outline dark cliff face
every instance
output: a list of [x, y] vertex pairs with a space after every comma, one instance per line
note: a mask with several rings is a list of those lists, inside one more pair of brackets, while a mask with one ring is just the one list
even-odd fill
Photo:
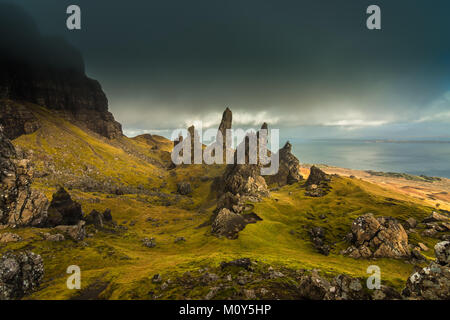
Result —
[[[0, 5], [0, 33], [2, 41], [0, 43], [0, 113], [4, 115], [8, 112], [1, 100], [27, 101], [51, 109], [62, 111], [68, 118], [107, 138], [116, 138], [122, 134], [121, 126], [108, 111], [108, 101], [98, 81], [89, 78], [85, 75], [84, 64], [81, 53], [61, 38], [51, 38], [40, 35], [32, 19], [18, 7], [11, 5]], [[8, 116], [6, 121], [0, 117], [1, 124], [5, 127], [5, 133], [10, 138], [15, 138], [17, 134], [30, 133], [25, 130], [11, 129], [16, 117]], [[21, 122], [30, 122], [18, 120], [17, 125], [20, 129], [24, 126]], [[39, 126], [33, 126], [36, 130]], [[13, 130], [13, 135], [9, 134]]]

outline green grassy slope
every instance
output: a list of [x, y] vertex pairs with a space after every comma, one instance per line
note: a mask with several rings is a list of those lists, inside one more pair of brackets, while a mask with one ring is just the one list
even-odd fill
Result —
[[[20, 137], [14, 141], [15, 145], [32, 150], [38, 172], [47, 172], [50, 163], [54, 165], [47, 176], [35, 179], [35, 187], [41, 189], [50, 197], [57, 185], [81, 175], [89, 177], [93, 181], [104, 181], [151, 190], [157, 188], [164, 196], [147, 193], [117, 195], [98, 191], [88, 192], [75, 188], [69, 191], [74, 199], [82, 204], [84, 211], [111, 209], [114, 220], [127, 228], [112, 232], [107, 230], [97, 232], [89, 226], [88, 232], [95, 235], [80, 243], [69, 240], [55, 243], [41, 240], [39, 233], [47, 230], [28, 228], [12, 231], [23, 236], [25, 241], [0, 247], [0, 254], [7, 250], [30, 249], [44, 257], [45, 279], [40, 290], [28, 298], [35, 299], [68, 299], [80, 293], [66, 289], [66, 267], [77, 264], [82, 269], [82, 288], [104, 284], [97, 297], [113, 299], [151, 299], [149, 292], [157, 286], [150, 281], [154, 274], [159, 273], [165, 278], [173, 278], [187, 271], [197, 272], [199, 268], [218, 266], [224, 260], [247, 257], [275, 266], [296, 269], [320, 269], [324, 274], [333, 275], [341, 273], [365, 278], [367, 266], [375, 264], [381, 268], [383, 283], [401, 289], [414, 266], [404, 261], [390, 259], [368, 260], [356, 260], [339, 254], [347, 245], [342, 238], [350, 231], [351, 222], [359, 215], [370, 212], [382, 216], [393, 216], [403, 221], [412, 216], [422, 221], [433, 209], [422, 205], [416, 199], [386, 191], [380, 187], [360, 180], [336, 177], [332, 180], [330, 193], [322, 198], [307, 198], [300, 184], [283, 187], [255, 205], [254, 210], [264, 221], [247, 225], [236, 240], [220, 239], [210, 235], [210, 226], [201, 226], [209, 220], [215, 205], [215, 193], [211, 189], [212, 179], [224, 172], [222, 167], [196, 165], [168, 171], [161, 167], [170, 149], [170, 142], [159, 137], [160, 150], [152, 150], [152, 142], [145, 137], [130, 139], [125, 137], [112, 142], [81, 129], [51, 114], [43, 108], [32, 106], [44, 126], [33, 134]], [[331, 254], [325, 257], [315, 251], [306, 232], [312, 225], [325, 227], [327, 240], [334, 244]], [[176, 287], [161, 293], [160, 298], [203, 298], [208, 291], [208, 286], [188, 291]], [[193, 188], [192, 196], [175, 196], [176, 182], [190, 181]], [[437, 240], [420, 237], [420, 231], [410, 238], [411, 243], [423, 242], [432, 249]], [[141, 240], [145, 237], [154, 237], [158, 245], [154, 248], [143, 247]], [[187, 242], [175, 243], [176, 237], [185, 237]], [[430, 258], [434, 258], [431, 250], [423, 253]]]

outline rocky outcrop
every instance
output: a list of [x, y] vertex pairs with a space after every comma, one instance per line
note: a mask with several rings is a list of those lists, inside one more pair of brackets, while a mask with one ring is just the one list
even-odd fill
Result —
[[36, 290], [42, 282], [44, 274], [44, 268], [43, 261], [40, 255], [35, 254], [31, 252], [13, 253], [9, 252], [0, 257], [0, 300], [8, 300], [19, 299]]
[[80, 204], [72, 200], [71, 197], [64, 188], [60, 187], [56, 193], [54, 194], [50, 205], [48, 209], [48, 218], [45, 223], [45, 225], [50, 227], [54, 226], [63, 225], [76, 225], [83, 217], [83, 213]]
[[181, 195], [189, 195], [192, 191], [191, 184], [188, 182], [181, 182], [177, 184], [177, 192]]
[[269, 194], [268, 188], [266, 183], [264, 179], [260, 174], [260, 166], [251, 164], [245, 165], [241, 165], [237, 164], [235, 165], [230, 165], [227, 169], [225, 173], [223, 178], [224, 192], [229, 192], [235, 195], [248, 196], [258, 198], [262, 196], [268, 196]]
[[112, 223], [113, 221], [110, 209], [107, 209], [102, 213], [94, 209], [95, 210], [92, 210], [90, 214], [85, 217], [84, 220], [85, 220], [87, 225], [93, 225], [97, 228], [102, 228], [106, 225]]
[[438, 238], [440, 235], [440, 233], [450, 231], [450, 217], [449, 217], [443, 213], [442, 214], [435, 211], [433, 211], [430, 215], [421, 222], [424, 224], [426, 229], [422, 232], [422, 236]]
[[[258, 198], [263, 196], [268, 196], [269, 192], [266, 181], [261, 174], [262, 165], [258, 154], [252, 155], [252, 153], [256, 153], [260, 146], [259, 145], [258, 133], [248, 133], [240, 144], [234, 154], [234, 162], [232, 165], [228, 165], [222, 180], [223, 189], [223, 193], [229, 192], [236, 195]], [[250, 145], [253, 138], [256, 143], [256, 149], [252, 149]], [[239, 150], [243, 150], [243, 159], [239, 159]], [[267, 125], [263, 125], [263, 128], [267, 129]]]
[[[224, 175], [213, 184], [214, 188], [219, 191], [218, 194], [219, 199], [215, 210], [216, 214], [213, 218], [213, 222], [212, 233], [221, 236], [225, 236], [231, 239], [237, 238], [237, 234], [249, 223], [252, 223], [261, 220], [255, 213], [244, 214], [245, 202], [250, 201], [259, 201], [261, 197], [269, 196], [269, 191], [266, 181], [261, 174], [262, 165], [258, 155], [252, 159], [252, 152], [258, 153], [259, 147], [259, 133], [249, 133], [234, 152], [234, 160], [233, 164], [227, 165]], [[231, 128], [231, 119], [232, 117], [231, 110], [225, 110], [219, 132]], [[256, 140], [256, 149], [252, 149], [250, 145], [251, 138]], [[267, 129], [267, 124], [263, 124], [262, 129]], [[238, 158], [242, 151], [243, 159]]]
[[242, 230], [245, 226], [244, 218], [239, 214], [233, 212], [223, 207], [219, 212], [213, 222], [212, 227], [212, 232], [217, 235], [227, 237], [232, 239], [237, 237], [238, 232]]
[[436, 244], [435, 248], [436, 262], [433, 262], [428, 266], [411, 274], [406, 283], [406, 286], [402, 293], [406, 298], [424, 300], [446, 300], [450, 299], [450, 266], [449, 262], [450, 252], [450, 242], [445, 241]]
[[410, 251], [408, 245], [408, 236], [402, 225], [398, 221], [391, 217], [379, 217], [375, 218], [371, 212], [355, 219], [351, 227], [351, 233], [348, 237], [352, 245], [342, 253], [354, 258], [380, 258], [384, 257], [391, 258], [406, 258], [410, 256]]
[[34, 132], [40, 128], [41, 124], [33, 113], [24, 106], [20, 104], [11, 102], [10, 100], [0, 100], [0, 123], [3, 127], [3, 131], [5, 135], [8, 139], [14, 139], [24, 134], [30, 134]]
[[329, 182], [331, 181], [330, 177], [321, 170], [315, 166], [310, 167], [310, 173], [308, 178], [305, 184], [306, 190], [305, 195], [312, 197], [321, 197], [325, 195], [330, 191], [331, 187], [329, 186]]
[[[41, 71], [25, 68], [20, 65], [9, 66], [4, 77], [0, 79], [0, 92], [7, 92], [7, 94], [0, 95], [0, 99], [8, 99], [18, 101], [25, 101], [56, 110], [68, 120], [80, 125], [110, 139], [116, 138], [122, 135], [121, 124], [117, 122], [108, 110], [108, 103], [105, 95], [97, 81], [87, 78], [84, 74], [59, 70], [49, 70]], [[10, 138], [15, 138], [23, 134], [33, 133], [41, 126], [32, 113], [23, 105], [19, 108], [17, 103], [13, 104], [7, 101], [0, 104], [1, 109], [6, 111], [0, 119], [0, 123], [5, 127]]]
[[279, 186], [283, 186], [289, 184], [293, 184], [302, 180], [303, 178], [300, 173], [300, 163], [298, 159], [292, 154], [292, 146], [288, 141], [284, 147], [279, 150], [279, 169], [277, 173], [273, 175], [268, 175], [264, 177], [268, 185], [275, 184]]
[[436, 244], [434, 250], [435, 248], [435, 254], [437, 263], [441, 265], [450, 265], [450, 241], [443, 241]]
[[[2, 5], [1, 11], [0, 32], [1, 37], [0, 50], [0, 99], [5, 99], [30, 102], [51, 109], [56, 110], [71, 120], [101, 135], [111, 139], [123, 135], [121, 126], [108, 111], [108, 101], [98, 81], [86, 77], [82, 54], [61, 38], [44, 37], [39, 34], [32, 18], [27, 14], [16, 7]], [[0, 123], [7, 127], [11, 137], [36, 128], [35, 122], [30, 120], [29, 113], [22, 111], [10, 117], [0, 119]], [[14, 33], [9, 33], [8, 30], [19, 30]], [[20, 19], [12, 19], [13, 16], [20, 16]], [[17, 129], [11, 130], [16, 125]], [[12, 12], [11, 16], [7, 12]]]
[[320, 227], [314, 227], [309, 230], [310, 237], [315, 249], [320, 253], [326, 256], [328, 256], [330, 251], [330, 247], [326, 242], [324, 229]]
[[353, 278], [343, 274], [338, 275], [332, 279], [327, 279], [321, 276], [314, 270], [309, 274], [302, 275], [299, 281], [299, 290], [301, 298], [311, 300], [398, 300], [402, 299], [400, 293], [389, 287], [381, 285], [379, 289], [367, 291], [364, 287], [365, 283], [361, 279]]
[[330, 181], [330, 179], [327, 174], [325, 174], [322, 170], [315, 166], [310, 167], [310, 173], [307, 180], [305, 184], [305, 186], [318, 185], [318, 186], [322, 184]]
[[0, 130], [0, 166], [1, 170], [0, 175], [0, 224], [7, 225], [12, 227], [31, 226], [38, 226], [46, 219], [47, 215], [48, 200], [43, 194], [31, 189], [31, 185], [33, 178], [33, 171], [28, 159], [19, 159], [18, 155], [14, 147], [11, 143]]
[[218, 236], [223, 236], [229, 239], [238, 239], [238, 233], [244, 229], [247, 224], [255, 223], [262, 220], [259, 216], [254, 213], [242, 214], [236, 213], [229, 210], [223, 207], [217, 214], [214, 219], [212, 225], [212, 233]]

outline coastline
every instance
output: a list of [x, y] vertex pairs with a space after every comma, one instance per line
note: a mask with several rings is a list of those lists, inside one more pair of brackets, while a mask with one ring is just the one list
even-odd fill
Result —
[[[373, 175], [366, 171], [331, 166], [320, 164], [319, 167], [328, 174], [336, 174], [342, 176], [350, 177], [375, 184], [387, 190], [391, 190], [413, 198], [433, 207], [445, 210], [450, 210], [450, 179], [442, 177], [439, 177], [440, 180], [432, 181], [426, 181], [412, 180], [401, 177], [397, 177], [382, 175]], [[310, 164], [302, 164], [301, 172], [303, 176], [308, 176]]]

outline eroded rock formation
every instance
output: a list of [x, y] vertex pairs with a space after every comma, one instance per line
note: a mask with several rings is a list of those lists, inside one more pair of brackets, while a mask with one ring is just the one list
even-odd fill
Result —
[[293, 184], [302, 180], [303, 178], [300, 173], [300, 163], [298, 159], [292, 154], [292, 145], [288, 141], [279, 151], [279, 169], [277, 173], [273, 175], [268, 175], [264, 177], [268, 185], [275, 184], [279, 186], [283, 186], [289, 184]]
[[42, 282], [44, 274], [44, 268], [43, 261], [40, 255], [35, 254], [32, 252], [25, 252], [17, 253], [7, 252], [0, 259], [0, 300], [8, 300], [19, 299], [28, 294], [36, 290]]
[[315, 166], [310, 167], [310, 173], [308, 178], [305, 184], [306, 190], [305, 195], [312, 197], [321, 197], [325, 195], [329, 192], [331, 188], [329, 185], [330, 177], [321, 170]]
[[17, 152], [12, 144], [3, 134], [0, 129], [0, 224], [7, 225], [12, 227], [31, 226], [38, 226], [47, 218], [48, 199], [41, 193], [31, 189], [31, 185], [33, 178], [33, 171], [28, 159], [19, 159]]
[[343, 252], [353, 258], [380, 258], [384, 257], [389, 258], [406, 258], [410, 256], [410, 251], [408, 245], [408, 236], [402, 225], [395, 219], [391, 217], [375, 217], [370, 213], [356, 218], [351, 227], [351, 234], [349, 234], [349, 238], [352, 245]]
[[53, 196], [51, 203], [48, 209], [48, 218], [44, 225], [48, 226], [69, 225], [76, 225], [83, 217], [83, 213], [80, 204], [72, 200], [71, 197], [64, 188], [60, 187], [56, 193]]

